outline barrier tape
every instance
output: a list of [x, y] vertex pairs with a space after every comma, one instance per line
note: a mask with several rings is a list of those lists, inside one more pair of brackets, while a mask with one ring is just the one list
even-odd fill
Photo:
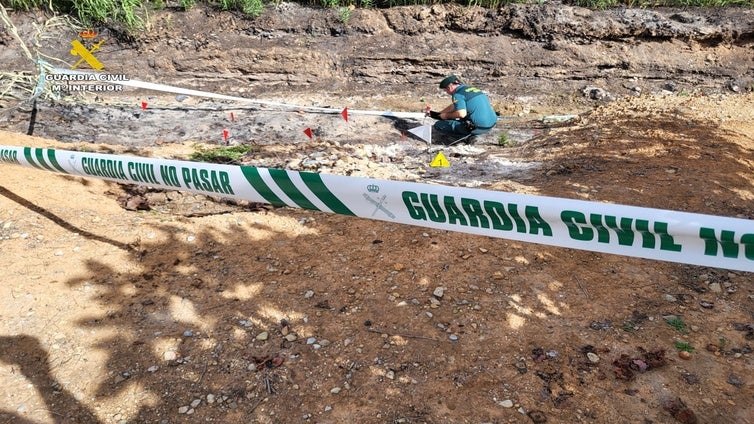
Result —
[[11, 164], [64, 174], [98, 178], [123, 183], [170, 189], [365, 218], [457, 232], [605, 253], [744, 271], [754, 271], [754, 222], [750, 220], [577, 200], [410, 182], [405, 182], [241, 166], [123, 156], [28, 147], [0, 146], [0, 164]]
[[[82, 78], [81, 82], [100, 82], [169, 93], [247, 103], [312, 112], [332, 114], [340, 114], [343, 109], [294, 105], [280, 102], [266, 101], [196, 90], [161, 84], [129, 79], [128, 80], [110, 79], [108, 74], [60, 68], [49, 66], [51, 74], [66, 75], [77, 75]], [[385, 111], [353, 110], [349, 109], [348, 113], [354, 115], [368, 115], [401, 118], [421, 119], [425, 117], [425, 112], [401, 112]]]
[[[303, 111], [330, 114], [342, 114], [342, 109], [322, 107], [303, 106], [286, 103], [253, 99], [184, 88], [163, 84], [134, 80], [111, 79], [109, 74], [86, 71], [81, 71], [55, 67], [42, 60], [38, 60], [50, 71], [51, 78], [54, 82], [52, 75], [77, 75], [82, 77], [82, 82], [100, 82], [169, 93], [231, 101], [273, 107], [292, 109]], [[421, 120], [427, 117], [426, 112], [401, 112], [391, 111], [357, 110], [348, 109], [348, 114], [353, 115], [376, 116]], [[542, 121], [564, 122], [576, 117], [578, 115], [552, 115], [542, 117]], [[498, 116], [498, 121], [512, 117], [510, 116]]]

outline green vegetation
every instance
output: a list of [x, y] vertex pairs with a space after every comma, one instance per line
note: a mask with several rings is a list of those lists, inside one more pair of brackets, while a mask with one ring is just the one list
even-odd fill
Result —
[[668, 320], [667, 319], [668, 326], [669, 325], [679, 332], [680, 333], [685, 334], [689, 333], [686, 327], [686, 323], [680, 318], [678, 317], [674, 317]]
[[676, 341], [672, 343], [674, 344], [674, 346], [680, 351], [685, 351], [690, 353], [694, 350], [693, 346], [686, 342]]
[[516, 144], [514, 140], [510, 139], [507, 132], [501, 132], [498, 138], [498, 145], [505, 147], [511, 147], [516, 145], [514, 144]]
[[[115, 26], [122, 27], [132, 33], [145, 29], [148, 19], [149, 11], [177, 5], [187, 10], [196, 5], [196, 0], [0, 0], [0, 4], [10, 9], [27, 11], [34, 9], [44, 9], [76, 16], [83, 25], [91, 27], [104, 26]], [[352, 8], [386, 8], [411, 5], [429, 5], [441, 3], [455, 3], [465, 6], [478, 6], [486, 8], [494, 8], [514, 3], [537, 2], [541, 0], [458, 0], [454, 1], [440, 0], [298, 0], [305, 5], [335, 9], [344, 24], [350, 17]], [[720, 7], [733, 6], [754, 7], [754, 0], [573, 0], [565, 0], [573, 4], [593, 9], [605, 9], [616, 7], [648, 8], [653, 7]], [[198, 0], [203, 3], [222, 10], [239, 11], [251, 17], [258, 17], [262, 12], [266, 4], [277, 4], [279, 0], [212, 0]]]
[[624, 331], [629, 332], [634, 332], [638, 330], [638, 326], [634, 323], [630, 321], [626, 321], [621, 327]]
[[202, 147], [198, 147], [198, 150], [190, 155], [190, 159], [196, 161], [225, 164], [239, 164], [242, 159], [255, 149], [253, 145], [237, 145], [233, 146], [222, 146], [209, 149]]
[[754, 6], [754, 1], [750, 0], [650, 0], [573, 0], [571, 3], [575, 5], [586, 7], [593, 9], [607, 9], [622, 6], [632, 8], [669, 7], [718, 7], [739, 6], [750, 7]]
[[188, 10], [192, 8], [195, 4], [196, 3], [195, 0], [180, 0], [181, 6], [184, 10]]
[[351, 14], [351, 8], [342, 6], [338, 8], [338, 12], [339, 18], [342, 23], [346, 23], [350, 18]]

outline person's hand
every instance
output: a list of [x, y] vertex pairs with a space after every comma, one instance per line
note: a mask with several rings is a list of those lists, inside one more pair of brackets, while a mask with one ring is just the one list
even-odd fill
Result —
[[429, 113], [429, 115], [432, 119], [441, 120], [441, 113], [439, 112], [434, 111], [430, 110]]

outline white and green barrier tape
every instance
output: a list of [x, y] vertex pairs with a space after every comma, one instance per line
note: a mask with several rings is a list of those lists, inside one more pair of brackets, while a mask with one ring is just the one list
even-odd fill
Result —
[[97, 178], [123, 183], [177, 190], [366, 218], [431, 228], [590, 251], [744, 271], [754, 271], [754, 221], [743, 219], [586, 201], [420, 183], [395, 181], [263, 168], [113, 155], [29, 147], [0, 146], [0, 164], [12, 164], [65, 174]]

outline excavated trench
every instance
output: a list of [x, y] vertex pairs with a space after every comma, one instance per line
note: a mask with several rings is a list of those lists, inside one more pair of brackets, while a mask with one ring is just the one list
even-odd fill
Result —
[[[97, 54], [108, 73], [137, 80], [290, 105], [276, 108], [129, 88], [117, 92], [49, 93], [32, 103], [20, 104], [29, 95], [3, 79], [6, 86], [0, 128], [61, 140], [138, 146], [176, 142], [276, 145], [306, 143], [300, 131], [310, 126], [324, 142], [389, 146], [405, 138], [405, 130], [422, 122], [364, 118], [344, 125], [331, 115], [301, 113], [300, 106], [420, 112], [427, 106], [442, 107], [447, 101], [435, 86], [440, 77], [453, 73], [488, 92], [502, 120], [496, 132], [481, 142], [481, 150], [498, 149], [502, 141], [519, 144], [541, 134], [543, 116], [581, 114], [616, 98], [662, 92], [673, 95], [747, 92], [754, 87], [754, 10], [738, 8], [708, 9], [616, 9], [596, 11], [556, 2], [536, 4], [514, 4], [491, 10], [448, 5], [400, 7], [384, 10], [356, 9], [345, 19], [334, 9], [314, 9], [284, 2], [268, 9], [256, 20], [197, 6], [187, 12], [167, 9], [153, 13], [148, 30], [126, 41], [111, 29], [99, 29], [105, 42]], [[36, 12], [9, 15], [22, 40], [32, 46], [38, 56], [61, 68], [71, 65], [70, 44], [77, 30]], [[24, 75], [33, 84], [37, 69], [8, 28], [3, 29], [0, 54], [4, 75]]]

